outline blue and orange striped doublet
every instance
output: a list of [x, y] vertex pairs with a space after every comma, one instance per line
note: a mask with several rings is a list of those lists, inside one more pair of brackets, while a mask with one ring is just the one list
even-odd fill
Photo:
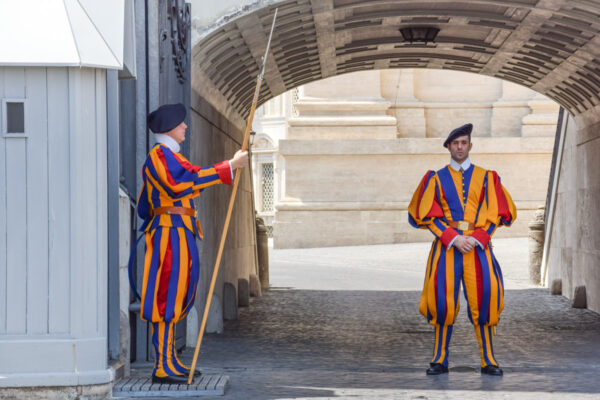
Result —
[[153, 322], [176, 322], [183, 319], [193, 305], [199, 278], [199, 260], [196, 237], [202, 238], [202, 231], [194, 216], [174, 214], [166, 214], [154, 215], [153, 210], [162, 207], [180, 207], [195, 209], [193, 200], [206, 187], [220, 183], [231, 184], [232, 180], [230, 167], [227, 161], [205, 168], [191, 165], [187, 159], [180, 154], [172, 151], [165, 144], [157, 144], [151, 149], [143, 167], [143, 184], [138, 201], [138, 215], [145, 220], [141, 230], [145, 232], [145, 241], [146, 247], [143, 280], [141, 291], [141, 319]]
[[[504, 289], [502, 273], [489, 242], [496, 229], [501, 226], [510, 226], [517, 217], [516, 208], [509, 194], [503, 186], [496, 172], [472, 165], [462, 173], [448, 166], [438, 171], [427, 171], [414, 194], [408, 209], [410, 224], [416, 228], [429, 229], [435, 236], [428, 259], [424, 285], [418, 309], [436, 329], [436, 343], [433, 362], [447, 363], [447, 348], [459, 308], [460, 285], [462, 281], [468, 305], [468, 317], [474, 325], [482, 353], [482, 365], [497, 364], [493, 358], [492, 327], [498, 324], [500, 314], [504, 306]], [[477, 246], [471, 252], [464, 254], [449, 245], [457, 235], [473, 236], [484, 248]], [[452, 222], [461, 222], [462, 230], [450, 226]]]

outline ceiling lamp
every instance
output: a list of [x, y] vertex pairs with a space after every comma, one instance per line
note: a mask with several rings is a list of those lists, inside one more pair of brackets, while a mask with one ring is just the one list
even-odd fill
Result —
[[405, 42], [409, 42], [411, 43], [415, 42], [422, 43], [435, 42], [436, 37], [439, 32], [439, 29], [434, 27], [406, 27], [404, 28], [400, 28], [400, 31]]

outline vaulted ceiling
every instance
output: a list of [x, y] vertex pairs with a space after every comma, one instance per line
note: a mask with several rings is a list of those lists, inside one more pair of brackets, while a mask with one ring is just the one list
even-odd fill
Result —
[[[600, 104], [600, 0], [473, 0], [469, 1], [355, 0], [287, 0], [253, 8], [238, 17], [216, 26], [195, 45], [193, 51], [192, 84], [195, 92], [209, 101], [244, 118], [249, 112], [256, 80], [264, 53], [275, 8], [279, 10], [259, 104], [301, 84], [354, 71], [393, 68], [427, 68], [459, 70], [501, 78], [526, 86], [551, 98], [576, 115]], [[434, 27], [440, 30], [434, 43], [405, 43], [399, 31], [402, 27]]]

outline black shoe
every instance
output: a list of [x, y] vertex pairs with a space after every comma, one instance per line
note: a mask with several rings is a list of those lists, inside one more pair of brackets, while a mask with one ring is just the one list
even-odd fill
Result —
[[437, 363], [431, 363], [429, 368], [426, 370], [426, 374], [429, 375], [438, 375], [448, 373], [448, 367], [441, 365], [443, 364]]
[[[196, 369], [193, 376], [194, 378], [198, 377], [202, 375], [200, 370]], [[189, 377], [189, 369], [185, 372], [185, 376], [188, 377]]]
[[170, 376], [162, 377], [158, 377], [153, 375], [152, 378], [152, 383], [167, 384], [187, 384], [187, 376], [179, 375]]
[[502, 376], [503, 374], [503, 370], [498, 366], [492, 365], [488, 365], [486, 366], [481, 368], [481, 374], [484, 374], [496, 376]]

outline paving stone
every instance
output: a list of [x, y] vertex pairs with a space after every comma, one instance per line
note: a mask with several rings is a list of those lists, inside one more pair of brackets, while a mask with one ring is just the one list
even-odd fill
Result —
[[116, 383], [113, 389], [113, 398], [195, 398], [201, 396], [223, 396], [229, 377], [221, 375], [204, 375], [195, 379], [190, 385], [184, 384], [153, 384], [149, 375], [141, 377], [136, 377], [122, 380]]
[[[206, 334], [201, 350], [198, 365], [204, 373], [230, 376], [224, 399], [430, 399], [585, 399], [600, 398], [600, 315], [589, 310], [572, 308], [569, 300], [561, 296], [552, 296], [547, 289], [537, 288], [528, 283], [527, 238], [495, 240], [495, 251], [503, 267], [505, 284], [505, 308], [498, 327], [495, 347], [497, 357], [506, 374], [502, 378], [483, 376], [479, 373], [479, 354], [474, 332], [466, 314], [466, 304], [463, 297], [450, 348], [450, 374], [430, 378], [424, 374], [433, 350], [433, 329], [417, 311], [427, 253], [430, 247], [429, 243], [297, 250], [271, 250], [271, 289], [252, 301], [250, 307], [240, 309], [238, 320], [226, 321], [223, 334]], [[194, 349], [186, 349], [181, 357], [185, 363], [191, 364]]]

